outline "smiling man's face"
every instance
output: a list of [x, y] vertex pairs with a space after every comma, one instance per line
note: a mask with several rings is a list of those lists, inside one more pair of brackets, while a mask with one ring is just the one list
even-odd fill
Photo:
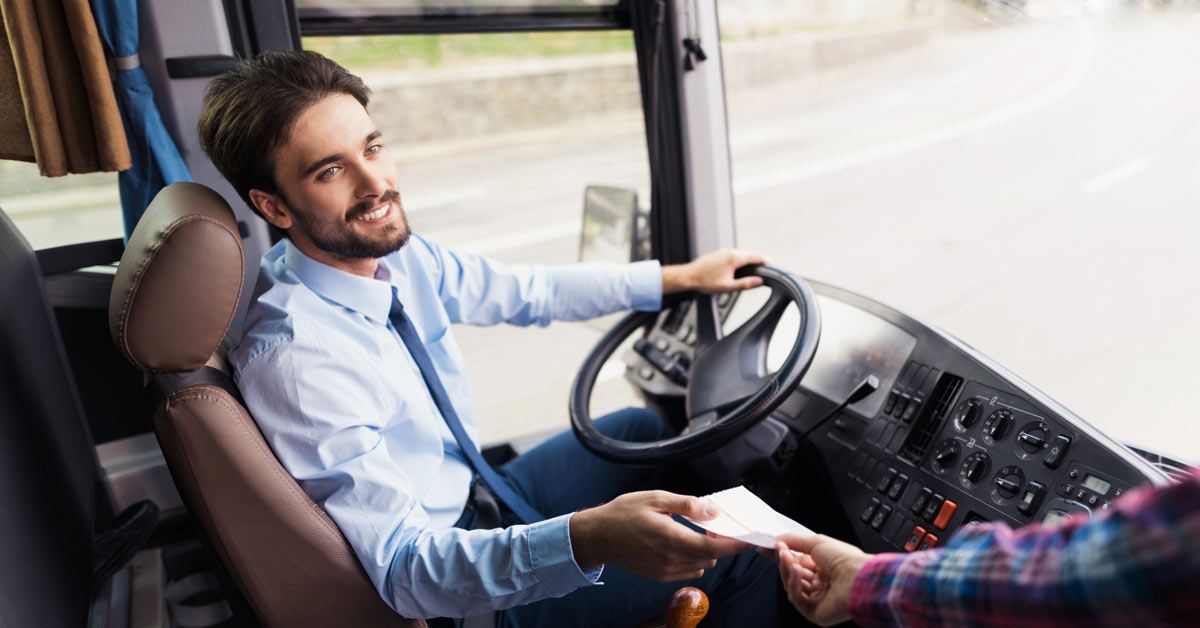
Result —
[[314, 259], [349, 272], [370, 276], [374, 274], [378, 259], [399, 249], [408, 239], [410, 232], [398, 192], [396, 167], [384, 150], [379, 131], [361, 104], [350, 95], [334, 94], [324, 98], [305, 110], [298, 118], [287, 141], [276, 153], [275, 175], [279, 191], [274, 195], [252, 190], [251, 197], [271, 222], [288, 233], [289, 237], [300, 250]]

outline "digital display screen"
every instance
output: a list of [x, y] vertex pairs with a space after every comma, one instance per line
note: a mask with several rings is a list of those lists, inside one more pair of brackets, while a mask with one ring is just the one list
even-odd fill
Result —
[[1053, 526], [1068, 518], [1068, 514], [1061, 510], [1050, 510], [1045, 515], [1043, 519], [1043, 523], [1048, 526]]
[[1082, 483], [1082, 486], [1101, 495], [1106, 495], [1108, 491], [1111, 487], [1111, 483], [1090, 474], [1086, 474]]

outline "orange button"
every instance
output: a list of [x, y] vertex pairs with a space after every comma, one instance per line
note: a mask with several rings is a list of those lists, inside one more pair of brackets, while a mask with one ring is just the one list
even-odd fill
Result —
[[912, 531], [904, 547], [905, 552], [911, 552], [915, 550], [923, 538], [926, 534], [926, 530], [920, 526], [916, 526]]
[[957, 508], [957, 504], [950, 500], [945, 500], [941, 507], [941, 508], [933, 523], [934, 526], [939, 529], [945, 529], [950, 520]]
[[919, 547], [920, 550], [926, 550], [931, 548], [936, 547], [939, 539], [936, 535], [930, 533], [925, 535]]

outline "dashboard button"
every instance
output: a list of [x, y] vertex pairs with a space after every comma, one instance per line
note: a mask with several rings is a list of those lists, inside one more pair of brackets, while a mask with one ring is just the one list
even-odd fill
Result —
[[881, 530], [887, 521], [892, 512], [891, 505], [883, 504], [876, 512], [870, 524], [872, 528], [877, 531]]
[[1027, 486], [1018, 505], [1018, 511], [1027, 516], [1032, 516], [1039, 506], [1045, 494], [1046, 490], [1044, 485], [1035, 481], [1030, 481]]
[[911, 512], [915, 515], [919, 515], [923, 510], [932, 496], [932, 490], [929, 488], [922, 488], [911, 507]]
[[940, 530], [944, 530], [957, 509], [957, 504], [949, 500], [945, 500], [932, 525]]
[[903, 548], [907, 552], [915, 551], [926, 534], [926, 529], [920, 526], [915, 526], [911, 532]]
[[881, 504], [881, 500], [877, 498], [872, 498], [871, 503], [866, 508], [860, 516], [860, 518], [863, 523], [867, 523], [871, 521], [877, 509]]
[[883, 410], [883, 412], [886, 416], [891, 414], [900, 396], [900, 391], [894, 387], [889, 394]]
[[902, 416], [912, 397], [906, 393], [901, 393], [896, 405], [893, 409], [892, 416], [898, 417]]
[[877, 490], [881, 493], [886, 493], [894, 480], [897, 476], [898, 472], [895, 468], [888, 468], [877, 484]]
[[895, 500], [899, 499], [907, 485], [909, 478], [906, 474], [901, 473], [893, 482], [887, 494], [890, 499]]
[[1071, 443], [1071, 438], [1064, 435], [1057, 435], [1054, 439], [1046, 456], [1043, 461], [1045, 466], [1051, 469], [1055, 469], [1059, 466]]
[[919, 411], [923, 402], [921, 397], [912, 397], [901, 418], [905, 422], [911, 422]]
[[922, 513], [922, 517], [928, 522], [932, 522], [940, 509], [944, 500], [943, 496], [935, 493], [929, 500]]
[[937, 546], [939, 540], [937, 536], [931, 533], [927, 533], [918, 548], [918, 550], [923, 551]]

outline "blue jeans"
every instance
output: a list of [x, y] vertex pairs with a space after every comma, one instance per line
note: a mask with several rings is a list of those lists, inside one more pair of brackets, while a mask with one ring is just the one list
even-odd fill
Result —
[[[782, 594], [775, 565], [752, 550], [718, 560], [716, 567], [706, 570], [701, 578], [684, 582], [662, 583], [633, 575], [613, 565], [606, 566], [600, 579], [604, 586], [585, 586], [559, 598], [552, 598], [498, 612], [496, 626], [506, 628], [557, 628], [565, 626], [629, 627], [665, 614], [669, 599], [678, 588], [691, 585], [705, 591], [710, 600], [710, 611], [702, 625], [709, 628], [725, 626], [769, 627], [779, 625], [778, 607]], [[604, 461], [584, 449], [569, 430], [551, 439], [498, 469], [524, 498], [547, 518], [601, 504], [627, 492], [659, 488], [662, 468], [629, 468]], [[597, 429], [606, 435], [623, 440], [646, 442], [665, 436], [661, 419], [653, 411], [631, 407], [596, 420]], [[516, 522], [515, 515], [502, 507], [505, 526]]]

